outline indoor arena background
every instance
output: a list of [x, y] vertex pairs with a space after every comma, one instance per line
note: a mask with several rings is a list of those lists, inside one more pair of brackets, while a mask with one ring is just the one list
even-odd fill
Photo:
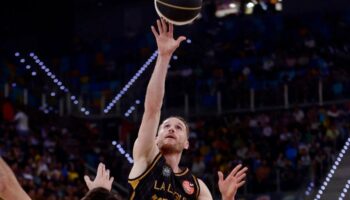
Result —
[[[249, 167], [246, 185], [238, 191], [237, 199], [255, 200], [350, 199], [350, 157], [348, 153], [350, 125], [350, 0], [204, 0], [200, 18], [190, 25], [176, 28], [175, 35], [184, 35], [188, 38], [175, 53], [170, 64], [163, 109], [164, 116], [177, 115], [184, 116], [190, 123], [190, 150], [185, 152], [181, 162], [206, 183], [216, 199], [221, 198], [217, 186], [217, 170], [226, 172], [240, 162]], [[152, 0], [45, 0], [26, 1], [15, 0], [0, 2], [0, 154], [9, 164], [23, 187], [34, 200], [73, 200], [82, 198], [87, 191], [83, 178], [84, 174], [94, 174], [98, 162], [105, 162], [115, 178], [113, 190], [123, 198], [127, 198], [127, 176], [132, 165], [132, 147], [141, 121], [146, 86], [155, 63], [157, 47], [150, 28], [157, 18]]]

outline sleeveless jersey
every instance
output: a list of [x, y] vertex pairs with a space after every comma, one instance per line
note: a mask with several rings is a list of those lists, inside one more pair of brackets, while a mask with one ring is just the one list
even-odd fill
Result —
[[158, 154], [150, 165], [143, 174], [138, 177], [134, 179], [129, 179], [130, 196], [129, 200], [191, 200], [198, 199], [199, 194], [200, 190], [199, 184], [197, 179], [187, 168], [180, 173], [174, 173], [169, 165], [166, 164], [165, 159], [161, 154]]

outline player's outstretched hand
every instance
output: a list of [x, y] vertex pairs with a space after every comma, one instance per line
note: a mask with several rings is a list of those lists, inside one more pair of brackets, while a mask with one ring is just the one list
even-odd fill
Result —
[[97, 174], [94, 180], [92, 182], [91, 179], [86, 175], [85, 174], [84, 179], [89, 190], [93, 190], [93, 189], [101, 187], [106, 189], [109, 191], [111, 191], [113, 180], [114, 182], [114, 177], [110, 177], [110, 172], [105, 166], [103, 163], [100, 163], [97, 170]]
[[238, 189], [242, 186], [243, 186], [245, 182], [244, 180], [246, 176], [246, 173], [248, 169], [247, 167], [242, 168], [242, 165], [239, 165], [235, 167], [225, 179], [223, 174], [220, 170], [218, 173], [219, 179], [218, 184], [221, 195], [223, 200], [234, 200], [236, 194]]

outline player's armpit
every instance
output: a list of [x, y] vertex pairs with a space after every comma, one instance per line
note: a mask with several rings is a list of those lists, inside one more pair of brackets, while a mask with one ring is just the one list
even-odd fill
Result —
[[198, 179], [198, 181], [200, 188], [200, 193], [198, 199], [201, 200], [213, 200], [212, 196], [208, 188], [204, 182], [200, 179]]

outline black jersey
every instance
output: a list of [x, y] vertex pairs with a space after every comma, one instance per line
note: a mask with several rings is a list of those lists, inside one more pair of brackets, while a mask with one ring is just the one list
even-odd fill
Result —
[[199, 194], [200, 190], [199, 184], [197, 179], [187, 168], [180, 173], [174, 173], [169, 165], [166, 164], [165, 159], [161, 154], [158, 154], [150, 165], [145, 172], [138, 177], [134, 179], [129, 179], [130, 193], [130, 200], [138, 200], [142, 199], [147, 200], [185, 200], [198, 199]]

